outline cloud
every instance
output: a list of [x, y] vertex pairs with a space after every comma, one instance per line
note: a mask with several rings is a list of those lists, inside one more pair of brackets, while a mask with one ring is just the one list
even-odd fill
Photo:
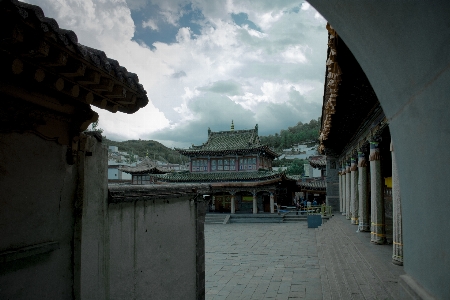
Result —
[[287, 91], [288, 100], [284, 103], [276, 103], [268, 102], [261, 104], [255, 112], [245, 108], [235, 102], [228, 97], [214, 93], [208, 92], [192, 98], [188, 103], [187, 107], [192, 114], [192, 119], [188, 122], [182, 122], [170, 128], [165, 128], [150, 134], [145, 138], [155, 139], [171, 147], [190, 147], [192, 144], [199, 145], [207, 140], [207, 129], [210, 128], [214, 131], [230, 130], [231, 120], [235, 121], [234, 122], [236, 130], [254, 128], [255, 124], [258, 124], [260, 135], [269, 135], [296, 124], [300, 121], [307, 122], [311, 120], [310, 115], [316, 116], [320, 116], [321, 108], [321, 104], [317, 103], [312, 104], [293, 87]]
[[240, 0], [217, 1], [203, 0], [49, 0], [27, 0], [42, 7], [46, 15], [55, 18], [61, 27], [75, 31], [81, 43], [104, 51], [110, 57], [117, 60], [130, 71], [136, 73], [147, 92], [150, 102], [147, 107], [132, 115], [114, 114], [99, 110], [100, 124], [107, 136], [123, 139], [132, 138], [153, 138], [173, 144], [188, 143], [200, 143], [206, 140], [206, 131], [208, 127], [215, 130], [227, 130], [233, 118], [237, 128], [253, 128], [257, 122], [261, 133], [275, 133], [300, 121], [305, 122], [319, 117], [322, 98], [327, 44], [327, 33], [324, 19], [308, 4], [283, 0], [262, 0], [258, 1]]
[[220, 81], [215, 82], [209, 86], [197, 88], [199, 89], [197, 90], [204, 91], [208, 91], [220, 94], [229, 95], [229, 96], [242, 95], [243, 93], [241, 85], [233, 80], [222, 80]]
[[157, 22], [156, 21], [152, 19], [148, 19], [147, 21], [142, 23], [142, 27], [145, 28], [149, 28], [155, 31], [159, 31], [159, 29], [157, 25]]

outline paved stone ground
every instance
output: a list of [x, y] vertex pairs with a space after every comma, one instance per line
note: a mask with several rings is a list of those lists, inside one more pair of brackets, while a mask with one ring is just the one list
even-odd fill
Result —
[[294, 299], [298, 298], [315, 299], [322, 299], [322, 293], [316, 237], [316, 230], [307, 228], [307, 222], [299, 222], [297, 223], [287, 223], [229, 224], [225, 225], [209, 224], [205, 226], [206, 274], [206, 299]]
[[375, 245], [370, 243], [370, 232], [355, 233], [357, 226], [353, 225], [341, 215], [336, 215], [318, 229], [308, 229], [306, 222], [291, 223], [233, 224], [222, 225], [216, 224], [205, 225], [206, 275], [206, 299], [355, 299], [398, 299], [398, 276], [403, 273], [403, 267], [391, 264], [392, 245]]

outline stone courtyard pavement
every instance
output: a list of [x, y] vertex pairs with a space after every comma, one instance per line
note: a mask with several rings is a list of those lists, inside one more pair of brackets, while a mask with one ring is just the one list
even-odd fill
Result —
[[375, 245], [370, 243], [370, 232], [355, 233], [357, 226], [353, 225], [341, 215], [336, 215], [317, 229], [307, 229], [307, 222], [285, 223], [257, 223], [205, 224], [206, 280], [206, 299], [327, 299], [356, 299], [400, 299], [399, 275], [404, 274], [403, 267], [391, 264], [392, 245]]
[[295, 223], [259, 223], [229, 224], [225, 225], [209, 224], [205, 225], [206, 277], [206, 299], [290, 299], [294, 298], [315, 299], [322, 299], [321, 283], [315, 230], [307, 228], [307, 222], [299, 222]]

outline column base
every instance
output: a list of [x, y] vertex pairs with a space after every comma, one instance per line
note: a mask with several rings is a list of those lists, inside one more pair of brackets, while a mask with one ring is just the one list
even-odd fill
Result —
[[387, 243], [386, 239], [382, 240], [371, 240], [371, 243], [378, 245], [385, 245]]
[[357, 232], [370, 232], [370, 226], [367, 224], [361, 224], [361, 222], [358, 226], [358, 228]]

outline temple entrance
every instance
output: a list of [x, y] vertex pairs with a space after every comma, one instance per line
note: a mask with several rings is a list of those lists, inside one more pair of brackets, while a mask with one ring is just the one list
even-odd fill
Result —
[[239, 211], [243, 213], [252, 213], [253, 211], [253, 195], [249, 192], [243, 192], [241, 198], [240, 209]]
[[216, 195], [214, 201], [215, 211], [218, 212], [230, 212], [231, 210], [231, 195]]
[[264, 195], [262, 196], [263, 198], [263, 202], [264, 212], [269, 212], [270, 214], [270, 195]]

